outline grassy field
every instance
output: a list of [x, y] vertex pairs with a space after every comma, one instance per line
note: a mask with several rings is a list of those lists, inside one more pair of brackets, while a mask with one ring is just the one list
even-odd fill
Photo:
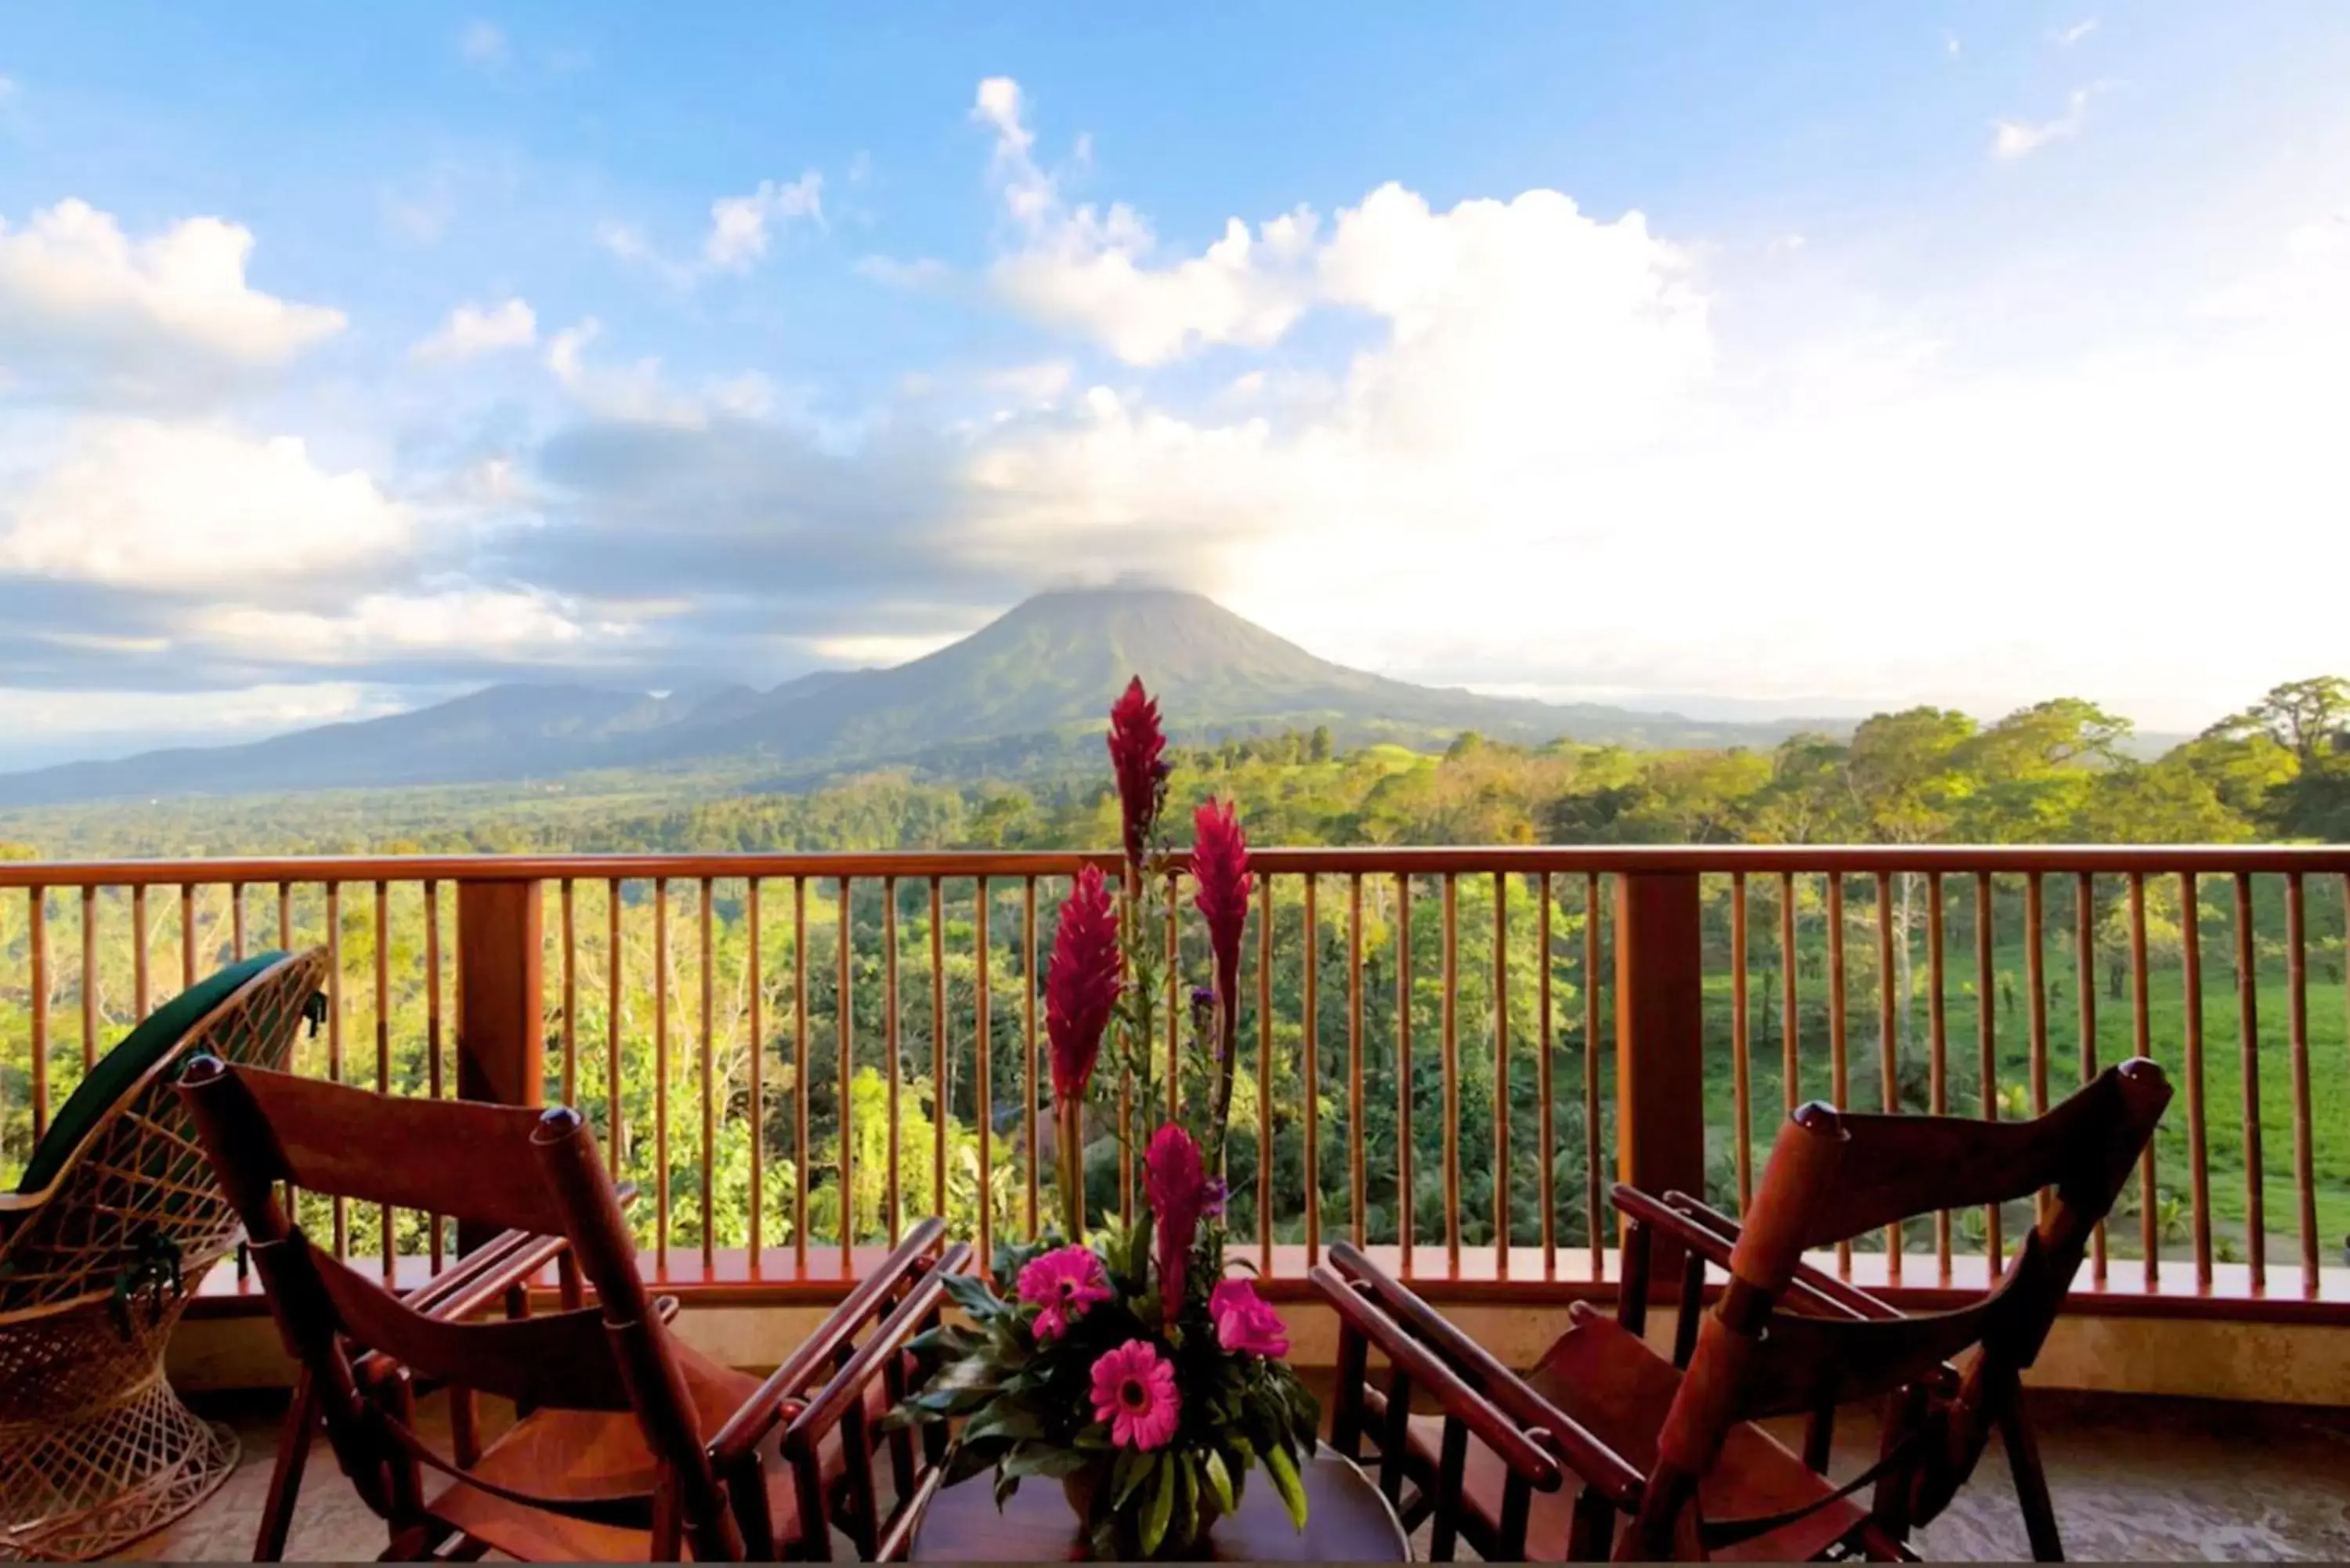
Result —
[[[2224, 1262], [2246, 1257], [2251, 1209], [2243, 1065], [2247, 1058], [2232, 963], [2207, 945], [2202, 979], [2202, 1093], [2205, 1171], [2215, 1257]], [[2270, 1269], [2297, 1265], [2301, 1247], [2289, 983], [2282, 963], [2262, 961], [2254, 1010], [2259, 1187]], [[2345, 1047], [2345, 992], [2336, 967], [2321, 976], [2314, 964], [2306, 992], [2311, 1155], [2321, 1261], [2339, 1264], [2350, 1226], [2350, 1047]], [[2150, 968], [2147, 1014], [2150, 1054], [2169, 1074], [2177, 1095], [2156, 1137], [2157, 1210], [2165, 1256], [2189, 1256], [2191, 1244], [2191, 1114], [2196, 1093], [2188, 1064], [2189, 1004], [2180, 964]], [[1768, 1142], [1784, 1117], [1783, 1040], [1776, 974], [1755, 971], [1750, 981], [1750, 1064], [1754, 1168], [1759, 1175]], [[2003, 1117], [2029, 1114], [2033, 1064], [2022, 947], [2012, 943], [1994, 950], [1994, 973], [2014, 977], [2012, 995], [1993, 994], [1994, 1089]], [[1947, 959], [1945, 1052], [1948, 1107], [1956, 1114], [1982, 1115], [1980, 1023], [1972, 950], [1953, 948]], [[1707, 1117], [1717, 1190], [1728, 1174], [1735, 1113], [1731, 975], [1708, 975]], [[2049, 1099], [2057, 1100], [2082, 1080], [2077, 977], [2051, 944], [2047, 1035]], [[1850, 1106], [1873, 1110], [1883, 1105], [1877, 990], [1874, 979], [1847, 986], [1846, 1053]], [[1835, 1097], [1826, 981], [1808, 975], [1801, 979], [1796, 1100]], [[2099, 981], [2095, 1061], [2107, 1066], [2134, 1054], [2135, 1025], [2128, 986], [2116, 1001]], [[1921, 952], [1905, 1060], [1902, 1109], [1921, 1110], [1929, 1045]], [[2134, 1219], [2112, 1228], [2116, 1255], [2138, 1255], [2138, 1228]], [[2117, 1212], [2135, 1217], [2141, 1197], [2134, 1182]], [[1766, 1023], [1762, 991], [1772, 988]]]

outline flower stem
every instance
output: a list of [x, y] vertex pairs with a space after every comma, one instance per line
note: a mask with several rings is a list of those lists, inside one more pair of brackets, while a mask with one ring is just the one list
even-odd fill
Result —
[[1085, 1218], [1084, 1162], [1082, 1142], [1082, 1102], [1071, 1096], [1058, 1102], [1059, 1182], [1069, 1243], [1082, 1243], [1085, 1237]]

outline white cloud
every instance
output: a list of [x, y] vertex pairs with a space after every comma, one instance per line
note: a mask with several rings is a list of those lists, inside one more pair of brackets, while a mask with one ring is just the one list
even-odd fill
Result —
[[[1708, 275], [1635, 214], [1603, 223], [1554, 191], [1433, 210], [1414, 192], [1387, 185], [1326, 226], [1302, 268], [1314, 306], [1363, 311], [1381, 331], [1326, 386], [1304, 380], [1275, 398], [1258, 369], [1207, 396], [1155, 381], [1082, 391], [1048, 417], [1016, 419], [977, 432], [966, 468], [971, 566], [1102, 580], [1134, 568], [1170, 572], [1332, 658], [1439, 682], [1521, 682], [1623, 701], [1644, 693], [1883, 704], [1954, 701], [1990, 713], [2060, 691], [2098, 699], [2158, 727], [2199, 723], [2290, 673], [2339, 664], [2339, 632], [2322, 616], [2275, 617], [2270, 582], [2277, 561], [2344, 562], [2337, 410], [2350, 405], [2350, 224], [2331, 218], [2296, 232], [2277, 265], [2255, 269], [2204, 306], [2229, 331], [2181, 320], [2175, 335], [2011, 370], [1936, 347], [1990, 337], [1999, 301], [1945, 301], [1933, 320], [1860, 316], [1861, 329], [1773, 319], [1760, 337], [1752, 296], [1725, 341], [1713, 296], [1760, 279]], [[2193, 640], [2121, 607], [2176, 595], [2177, 556], [2150, 543], [2194, 535], [2214, 517], [2230, 518], [2231, 547], [2210, 565], [2211, 625]], [[2015, 585], [2019, 562], [2100, 628], [2093, 639]], [[1817, 283], [1837, 268], [1812, 244], [1800, 264]], [[1874, 605], [1882, 635], [1858, 630], [1848, 607]], [[1967, 605], [1964, 618], [1915, 618], [1926, 603]]]
[[993, 171], [1012, 216], [1024, 223], [1040, 220], [1058, 201], [1056, 182], [1038, 167], [1033, 157], [1034, 137], [1023, 122], [1024, 96], [1017, 82], [1007, 77], [984, 78], [979, 85], [972, 115], [974, 120], [993, 128], [997, 135]]
[[2350, 326], [2350, 212], [2302, 225], [2288, 235], [2282, 261], [2252, 270], [2199, 305], [2199, 314], [2235, 321], [2272, 323], [2299, 331]]
[[856, 264], [856, 270], [862, 275], [887, 286], [919, 292], [939, 287], [952, 277], [952, 270], [944, 263], [933, 258], [919, 258], [904, 261], [875, 254], [861, 258]]
[[400, 554], [411, 539], [412, 517], [361, 471], [328, 472], [316, 464], [303, 441], [288, 436], [256, 441], [221, 426], [110, 418], [82, 421], [65, 438], [63, 454], [17, 495], [0, 499], [0, 573], [148, 589], [228, 589], [259, 579], [296, 577], [354, 566]]
[[544, 361], [557, 381], [582, 408], [596, 417], [633, 423], [698, 429], [718, 415], [762, 419], [774, 410], [774, 384], [761, 373], [750, 371], [705, 382], [699, 396], [680, 390], [667, 382], [658, 357], [647, 356], [624, 368], [588, 364], [585, 351], [603, 332], [601, 322], [592, 317], [553, 335]]
[[1026, 247], [994, 263], [990, 276], [998, 292], [1023, 312], [1046, 325], [1084, 332], [1131, 365], [1161, 365], [1201, 344], [1270, 345], [1284, 335], [1313, 301], [1313, 283], [1308, 268], [1317, 219], [1304, 209], [1263, 223], [1254, 234], [1236, 218], [1204, 253], [1158, 269], [1148, 265], [1157, 243], [1147, 223], [1121, 203], [1102, 215], [1085, 206], [1037, 234]]
[[982, 385], [992, 393], [1026, 407], [1047, 406], [1055, 403], [1066, 394], [1074, 375], [1074, 368], [1067, 360], [1053, 360], [1038, 363], [1002, 368], [986, 373], [982, 379]]
[[698, 277], [694, 266], [672, 261], [656, 249], [636, 225], [618, 221], [605, 221], [598, 225], [594, 235], [598, 245], [620, 261], [652, 271], [675, 288], [691, 288]]
[[2077, 44], [2097, 30], [2100, 25], [2099, 17], [2091, 16], [2063, 29], [2056, 36], [2060, 46], [2068, 47]]
[[956, 635], [929, 636], [895, 636], [883, 634], [806, 639], [803, 645], [807, 654], [826, 664], [860, 668], [892, 667], [922, 658], [959, 639]]
[[1993, 154], [2000, 159], [2010, 160], [2022, 157], [2051, 142], [2076, 136], [2085, 123], [2087, 108], [2097, 88], [2094, 86], [2076, 88], [2069, 95], [2067, 113], [2054, 119], [2038, 122], [2002, 120], [1994, 122]]
[[824, 180], [820, 171], [812, 169], [790, 182], [764, 181], [747, 195], [720, 198], [712, 203], [710, 223], [698, 259], [683, 262], [665, 254], [636, 225], [613, 219], [599, 223], [595, 233], [598, 244], [619, 260], [652, 272], [675, 289], [690, 289], [717, 274], [747, 274], [766, 255], [775, 231], [801, 222], [822, 229], [827, 224], [822, 202]]
[[1961, 52], [1961, 41], [1958, 35], [1953, 32], [1946, 30], [1942, 36], [1945, 52], [1947, 56], [1953, 57], [1960, 56]]
[[810, 169], [793, 182], [764, 181], [749, 195], [720, 199], [712, 204], [711, 227], [703, 246], [704, 265], [714, 270], [745, 272], [767, 253], [769, 223], [783, 224], [802, 221], [823, 226], [822, 174]]
[[1200, 344], [1269, 345], [1283, 336], [1311, 302], [1310, 264], [1317, 219], [1305, 207], [1266, 223], [1253, 234], [1236, 218], [1202, 254], [1153, 267], [1157, 241], [1148, 222], [1128, 205], [1065, 207], [1057, 181], [1036, 164], [1019, 85], [1006, 77], [982, 81], [972, 117], [996, 131], [992, 171], [1008, 215], [1024, 234], [1020, 247], [998, 258], [990, 270], [993, 286], [1014, 306], [1041, 323], [1092, 337], [1129, 364], [1161, 365]]
[[[990, 278], [1007, 301], [1037, 321], [1086, 334], [1130, 365], [1157, 367], [1206, 343], [1263, 348], [1280, 340], [1310, 308], [1336, 306], [1367, 312], [1389, 324], [1398, 344], [1419, 353], [1492, 356], [1482, 327], [1460, 330], [1471, 290], [1496, 288], [1534, 316], [1499, 328], [1499, 336], [1565, 334], [1561, 351], [1613, 353], [1617, 321], [1692, 323], [1702, 338], [1702, 305], [1670, 281], [1684, 265], [1677, 251], [1652, 242], [1638, 213], [1608, 224], [1586, 218], [1556, 192], [1529, 192], [1513, 202], [1470, 201], [1440, 216], [1416, 195], [1390, 183], [1340, 216], [1325, 239], [1318, 216], [1303, 207], [1251, 230], [1236, 217], [1201, 254], [1152, 265], [1157, 243], [1147, 220], [1124, 204], [1065, 209], [1052, 182], [1031, 181], [1033, 137], [1020, 119], [1017, 84], [995, 78], [982, 85], [977, 116], [997, 129], [996, 163], [1011, 213], [1025, 232], [1021, 246], [994, 262]], [[1672, 332], [1673, 352], [1625, 373], [1678, 375], [1693, 336]], [[1477, 399], [1482, 415], [1521, 420], [1524, 411], [1512, 398]], [[1377, 358], [1357, 362], [1356, 378], [1374, 381], [1385, 372]], [[1451, 385], [1491, 385], [1456, 374]], [[1546, 275], [1522, 275], [1529, 263]]]
[[357, 666], [422, 654], [452, 653], [502, 662], [592, 658], [598, 644], [625, 642], [641, 629], [633, 622], [592, 615], [572, 601], [535, 590], [497, 590], [468, 586], [420, 594], [373, 594], [361, 597], [342, 611], [331, 614], [234, 607], [209, 607], [196, 614], [186, 629], [194, 639], [220, 649], [248, 652], [314, 666]]
[[337, 309], [286, 301], [249, 286], [245, 273], [255, 237], [243, 226], [214, 217], [187, 218], [148, 238], [133, 242], [109, 214], [71, 198], [35, 213], [22, 228], [0, 221], [0, 349], [21, 372], [29, 361], [75, 381], [136, 392], [187, 383], [212, 373], [276, 367], [342, 329], [346, 318]]
[[144, 750], [174, 743], [213, 745], [262, 737], [297, 727], [379, 717], [411, 706], [409, 694], [359, 681], [331, 680], [302, 683], [276, 682], [205, 692], [200, 704], [192, 704], [184, 691], [98, 691], [0, 688], [0, 766], [26, 766]]
[[465, 304], [456, 307], [440, 330], [417, 343], [410, 351], [412, 359], [428, 362], [453, 362], [494, 349], [529, 347], [536, 341], [536, 317], [527, 302], [516, 296], [494, 308], [484, 309]]
[[442, 167], [411, 183], [381, 191], [378, 202], [384, 223], [400, 236], [419, 244], [431, 244], [442, 238], [457, 212], [452, 171]]
[[458, 43], [463, 58], [474, 65], [486, 67], [501, 67], [509, 58], [510, 49], [506, 36], [501, 28], [487, 20], [476, 19], [468, 23], [462, 33]]

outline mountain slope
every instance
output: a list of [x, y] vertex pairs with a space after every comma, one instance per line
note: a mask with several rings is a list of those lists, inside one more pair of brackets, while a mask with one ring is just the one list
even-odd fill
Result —
[[250, 744], [165, 752], [0, 776], [0, 805], [25, 805], [109, 798], [541, 778], [585, 769], [756, 759], [785, 780], [825, 771], [928, 759], [952, 772], [1032, 751], [1048, 753], [1097, 730], [1115, 694], [1138, 672], [1159, 697], [1179, 737], [1194, 740], [1326, 723], [1342, 744], [1383, 738], [1427, 744], [1469, 728], [1518, 742], [1574, 737], [1641, 746], [1769, 745], [1806, 723], [1707, 723], [1593, 705], [1557, 705], [1414, 685], [1332, 664], [1196, 595], [1159, 589], [1051, 592], [1029, 599], [965, 639], [894, 669], [815, 672], [764, 692], [735, 685], [657, 696], [583, 686], [500, 686], [407, 714], [304, 731]]

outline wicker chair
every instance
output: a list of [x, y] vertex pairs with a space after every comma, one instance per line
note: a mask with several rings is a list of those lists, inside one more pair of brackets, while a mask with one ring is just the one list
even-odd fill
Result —
[[219, 971], [161, 1006], [92, 1069], [47, 1128], [15, 1192], [0, 1192], [0, 1556], [96, 1559], [189, 1511], [232, 1473], [238, 1457], [234, 1437], [192, 1417], [163, 1377], [162, 1354], [190, 1294], [240, 1236], [236, 1217], [218, 1189], [172, 1081], [192, 1049], [256, 1065], [282, 1066], [327, 975], [325, 951], [264, 954]]

